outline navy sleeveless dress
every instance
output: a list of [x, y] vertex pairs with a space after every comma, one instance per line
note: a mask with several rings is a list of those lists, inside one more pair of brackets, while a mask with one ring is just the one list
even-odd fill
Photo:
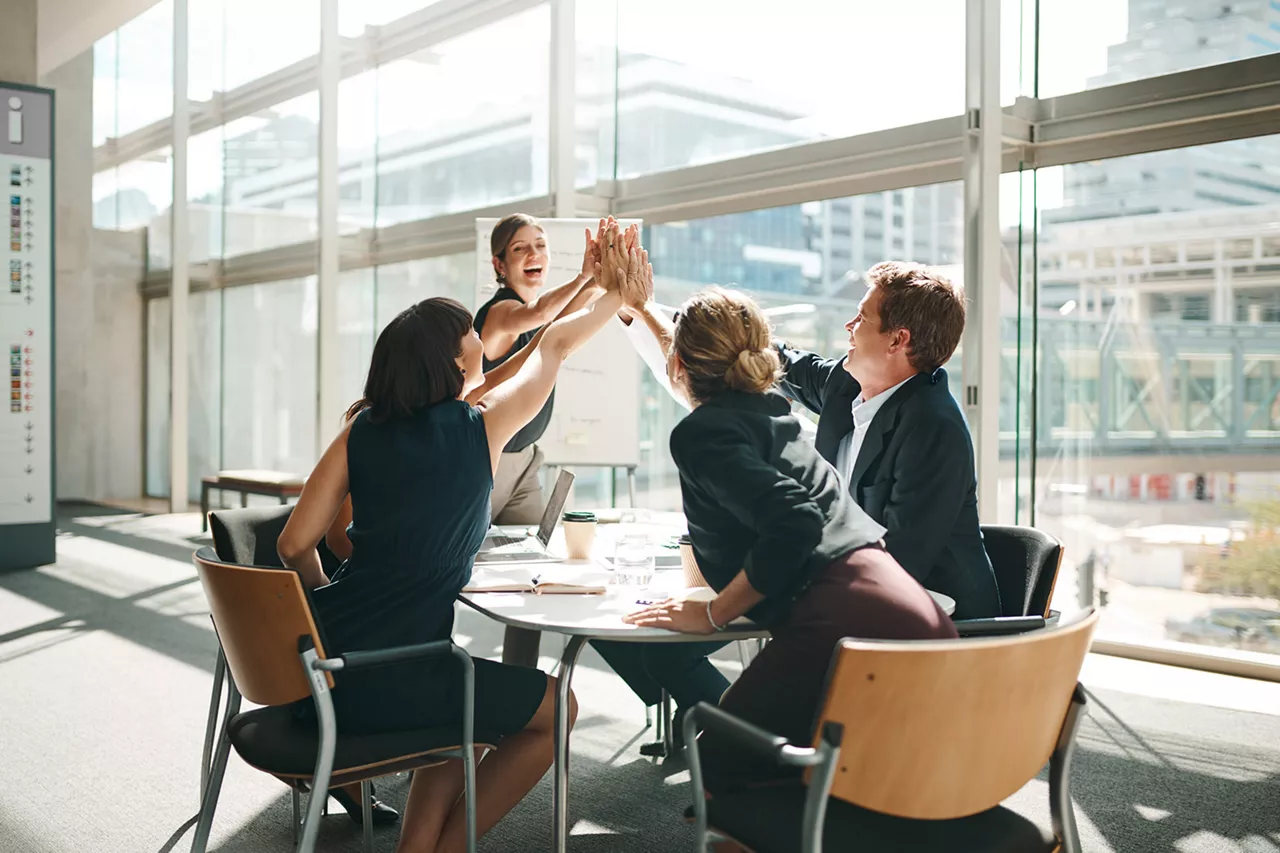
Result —
[[[351, 558], [336, 572], [330, 583], [311, 592], [314, 609], [327, 655], [449, 639], [451, 635], [456, 597], [467, 581], [489, 524], [492, 477], [490, 456], [482, 413], [462, 401], [450, 400], [421, 409], [412, 416], [373, 424], [365, 410], [354, 419], [348, 436], [347, 457], [353, 518], [348, 534], [353, 546]], [[337, 674], [333, 696], [339, 730], [360, 733], [451, 724], [461, 719], [463, 680], [453, 657]], [[544, 697], [547, 677], [538, 670], [475, 659], [476, 725], [506, 735], [523, 730]]]

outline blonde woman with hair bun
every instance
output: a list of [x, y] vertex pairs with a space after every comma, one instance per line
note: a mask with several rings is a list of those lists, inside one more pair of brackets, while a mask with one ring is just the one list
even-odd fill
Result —
[[[955, 626], [925, 589], [885, 551], [881, 540], [886, 531], [855, 504], [835, 471], [804, 435], [787, 399], [775, 388], [781, 369], [766, 317], [753, 300], [739, 291], [713, 287], [696, 293], [669, 322], [651, 301], [651, 273], [647, 263], [633, 262], [620, 285], [625, 313], [643, 321], [662, 345], [673, 390], [687, 398], [693, 410], [672, 431], [669, 448], [679, 471], [684, 509], [696, 563], [717, 595], [709, 601], [666, 600], [625, 617], [630, 624], [712, 636], [743, 615], [770, 628], [773, 639], [723, 695], [699, 697], [794, 743], [808, 743], [832, 653], [841, 638], [924, 639], [955, 638]], [[705, 735], [701, 743], [710, 791], [761, 781], [760, 769], [736, 763], [736, 750]], [[644, 668], [661, 683], [663, 644], [634, 644], [650, 655]]]

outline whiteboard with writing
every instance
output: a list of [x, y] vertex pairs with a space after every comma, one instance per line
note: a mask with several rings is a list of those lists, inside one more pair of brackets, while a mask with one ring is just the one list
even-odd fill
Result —
[[[640, 362], [619, 321], [614, 320], [582, 347], [561, 368], [556, 387], [554, 411], [546, 432], [538, 443], [549, 465], [637, 466], [640, 459], [639, 416]], [[550, 264], [545, 286], [554, 287], [575, 277], [581, 270], [585, 241], [584, 228], [596, 229], [599, 220], [579, 219], [540, 219], [547, 236]], [[475, 309], [488, 300], [497, 289], [490, 253], [490, 236], [498, 218], [476, 219], [477, 268]], [[624, 228], [633, 221], [622, 222]]]

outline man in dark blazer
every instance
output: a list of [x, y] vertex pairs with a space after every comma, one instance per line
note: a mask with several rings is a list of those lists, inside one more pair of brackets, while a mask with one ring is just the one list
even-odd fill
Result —
[[886, 530], [886, 548], [909, 573], [928, 588], [956, 599], [955, 619], [1001, 616], [999, 593], [979, 527], [973, 445], [966, 422], [949, 389], [944, 365], [959, 344], [965, 321], [964, 297], [947, 279], [920, 265], [885, 261], [867, 273], [868, 289], [854, 318], [846, 324], [851, 346], [843, 359], [828, 359], [781, 344], [784, 392], [820, 416], [815, 441], [818, 452], [836, 468], [857, 503]]

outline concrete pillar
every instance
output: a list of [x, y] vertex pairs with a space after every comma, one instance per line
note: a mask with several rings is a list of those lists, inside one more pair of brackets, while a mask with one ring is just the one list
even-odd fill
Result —
[[37, 0], [3, 0], [3, 20], [0, 24], [0, 81], [33, 85], [37, 84], [37, 33], [38, 5]]
[[94, 232], [92, 218], [93, 149], [92, 143], [93, 67], [92, 49], [43, 76], [38, 84], [55, 90], [56, 250], [55, 301], [56, 366], [55, 373], [57, 498], [96, 500], [139, 497], [142, 489], [143, 307], [138, 286], [144, 271], [144, 236], [139, 232]]

